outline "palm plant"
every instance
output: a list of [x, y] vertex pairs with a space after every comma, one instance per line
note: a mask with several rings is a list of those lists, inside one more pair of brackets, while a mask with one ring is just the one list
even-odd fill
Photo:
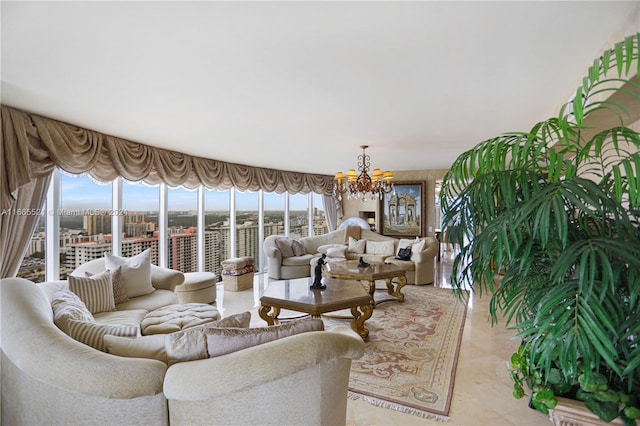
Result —
[[[444, 178], [441, 194], [444, 231], [449, 241], [458, 243], [461, 249], [454, 261], [451, 283], [458, 290], [469, 287], [481, 295], [487, 291], [491, 296], [489, 311], [495, 324], [502, 315], [523, 340], [523, 347], [513, 358], [515, 388], [514, 395], [521, 396], [523, 380], [536, 392], [543, 392], [534, 402], [543, 412], [555, 405], [554, 395], [573, 388], [574, 395], [585, 400], [588, 407], [606, 421], [619, 415], [625, 423], [634, 424], [640, 413], [640, 139], [637, 131], [625, 126], [626, 122], [637, 120], [637, 104], [630, 110], [609, 95], [624, 96], [637, 101], [640, 97], [639, 33], [625, 39], [596, 59], [572, 100], [563, 107], [557, 116], [536, 124], [527, 132], [511, 132], [483, 142], [458, 157]], [[592, 126], [596, 118], [614, 124], [605, 128]]]

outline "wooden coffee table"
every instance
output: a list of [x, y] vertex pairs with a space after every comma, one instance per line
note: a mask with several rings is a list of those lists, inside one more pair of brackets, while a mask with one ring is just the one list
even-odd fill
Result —
[[319, 318], [323, 314], [344, 309], [350, 309], [352, 316], [351, 326], [364, 340], [368, 339], [369, 331], [364, 325], [365, 321], [371, 317], [372, 313], [371, 297], [361, 284], [357, 282], [328, 278], [324, 277], [323, 282], [327, 288], [323, 290], [316, 290], [310, 289], [314, 278], [302, 278], [279, 281], [273, 281], [269, 283], [260, 299], [261, 306], [258, 311], [260, 317], [270, 325], [274, 325], [278, 319], [281, 309], [291, 310], [308, 314], [315, 318]]
[[[327, 276], [334, 278], [345, 280], [352, 280], [367, 281], [369, 284], [369, 293], [374, 306], [380, 303], [391, 301], [403, 302], [405, 297], [401, 290], [407, 284], [406, 272], [401, 268], [393, 264], [377, 263], [372, 263], [368, 266], [363, 268], [358, 267], [358, 261], [354, 260], [349, 260], [345, 261], [337, 261], [327, 262], [325, 272]], [[386, 290], [391, 297], [383, 300], [374, 301], [373, 297], [376, 290], [376, 280], [386, 280]], [[394, 286], [393, 278], [398, 278], [398, 283]]]

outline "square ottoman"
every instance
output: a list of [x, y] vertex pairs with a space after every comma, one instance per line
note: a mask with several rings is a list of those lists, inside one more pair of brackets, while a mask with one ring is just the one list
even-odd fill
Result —
[[224, 289], [228, 291], [242, 291], [253, 287], [254, 269], [254, 260], [250, 257], [240, 257], [238, 258], [231, 258], [221, 262], [222, 270], [222, 277], [224, 284]]

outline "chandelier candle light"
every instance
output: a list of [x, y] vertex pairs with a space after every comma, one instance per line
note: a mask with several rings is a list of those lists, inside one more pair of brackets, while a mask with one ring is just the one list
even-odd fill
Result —
[[383, 172], [378, 168], [374, 169], [370, 177], [368, 173], [370, 166], [370, 156], [366, 154], [367, 145], [362, 145], [363, 153], [358, 156], [358, 172], [354, 169], [349, 169], [346, 176], [341, 172], [336, 173], [333, 193], [340, 201], [343, 195], [346, 191], [348, 199], [356, 199], [362, 197], [362, 202], [367, 201], [367, 193], [370, 193], [372, 201], [377, 197], [382, 201], [384, 193], [389, 193], [393, 188], [391, 181], [394, 178], [392, 172], [388, 171]]

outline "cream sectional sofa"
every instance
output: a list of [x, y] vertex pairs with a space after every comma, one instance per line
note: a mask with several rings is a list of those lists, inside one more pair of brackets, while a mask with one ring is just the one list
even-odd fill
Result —
[[[154, 359], [123, 357], [105, 353], [72, 339], [54, 324], [52, 297], [61, 289], [69, 287], [66, 280], [37, 284], [21, 278], [0, 279], [1, 312], [2, 424], [11, 425], [59, 424], [80, 425], [254, 424], [344, 424], [346, 415], [347, 387], [351, 360], [360, 357], [364, 350], [364, 344], [358, 335], [347, 327], [326, 331], [314, 331], [287, 337], [217, 357], [170, 364]], [[143, 312], [177, 301], [173, 288], [180, 279], [175, 272], [154, 267], [151, 272], [155, 289], [151, 294], [133, 298], [95, 320], [121, 324], [139, 320]]]
[[348, 246], [345, 242], [345, 234], [348, 228], [336, 230], [323, 235], [304, 237], [298, 240], [304, 248], [305, 254], [297, 256], [284, 256], [278, 246], [276, 240], [285, 237], [277, 235], [268, 236], [264, 242], [264, 249], [268, 264], [268, 274], [271, 279], [287, 279], [311, 276], [313, 272], [313, 267], [323, 251], [326, 252], [327, 247], [332, 245], [345, 246], [344, 258], [350, 260], [356, 260], [362, 257], [367, 262], [383, 262], [392, 263], [399, 266], [405, 270], [408, 284], [423, 285], [434, 283], [435, 258], [438, 250], [438, 239], [431, 237], [424, 237], [425, 242], [423, 250], [412, 253], [411, 260], [399, 260], [395, 258], [401, 241], [400, 239], [384, 236], [369, 230], [361, 229], [359, 240], [365, 240], [373, 242], [383, 242], [388, 241], [393, 242], [393, 249], [392, 254], [375, 254], [366, 252], [362, 254], [348, 251]]

